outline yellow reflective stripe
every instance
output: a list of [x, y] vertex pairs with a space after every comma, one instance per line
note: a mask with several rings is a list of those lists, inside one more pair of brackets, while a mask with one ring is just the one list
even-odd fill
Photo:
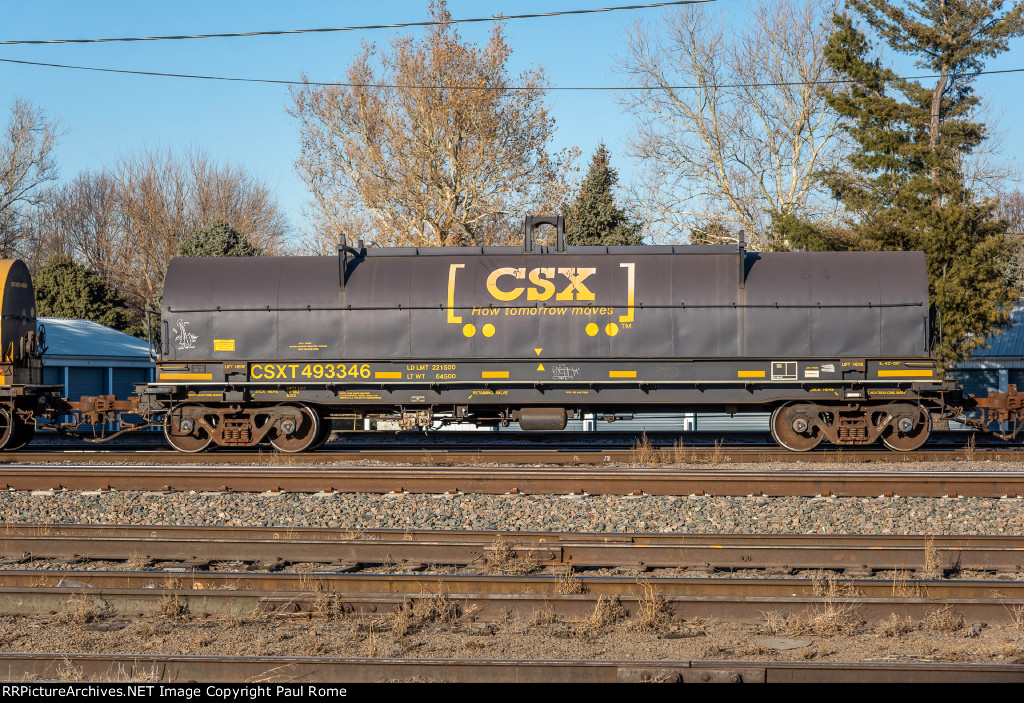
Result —
[[374, 375], [375, 378], [386, 379], [402, 379], [402, 372], [375, 372]]
[[881, 369], [877, 372], [879, 377], [933, 377], [935, 371], [933, 370], [893, 369]]
[[486, 379], [490, 378], [492, 379], [505, 378], [505, 379], [509, 378], [509, 371], [482, 371], [482, 378]]
[[738, 371], [738, 378], [766, 378], [766, 372], [764, 371]]
[[609, 371], [609, 378], [637, 378], [637, 372], [635, 371]]
[[212, 373], [174, 373], [166, 374], [162, 373], [158, 376], [160, 381], [171, 380], [212, 380]]

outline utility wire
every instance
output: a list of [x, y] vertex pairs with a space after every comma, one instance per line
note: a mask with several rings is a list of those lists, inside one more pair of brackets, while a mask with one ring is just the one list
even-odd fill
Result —
[[[449, 90], [492, 90], [523, 91], [541, 89], [547, 91], [644, 91], [716, 89], [735, 88], [762, 88], [800, 86], [847, 84], [857, 82], [853, 79], [835, 79], [816, 81], [804, 81], [707, 85], [608, 86], [463, 86], [451, 84], [435, 85], [357, 83], [328, 82], [247, 78], [143, 71], [59, 64], [0, 58], [0, 62], [54, 68], [161, 77], [270, 84], [325, 86], [361, 88], [443, 88]], [[951, 79], [966, 77], [1024, 72], [1024, 68], [980, 71], [950, 74]], [[920, 80], [939, 77], [938, 73], [918, 76], [896, 77], [881, 80], [882, 83], [902, 80]]]
[[334, 32], [433, 26], [448, 24], [474, 23], [600, 13], [627, 10], [649, 9], [663, 7], [713, 2], [716, 0], [673, 0], [673, 1], [592, 9], [558, 11], [513, 15], [497, 15], [485, 18], [452, 19], [445, 21], [427, 21], [358, 26], [288, 30], [275, 30], [248, 32], [138, 37], [41, 40], [20, 40], [0, 41], [0, 45], [98, 43], [227, 38]]

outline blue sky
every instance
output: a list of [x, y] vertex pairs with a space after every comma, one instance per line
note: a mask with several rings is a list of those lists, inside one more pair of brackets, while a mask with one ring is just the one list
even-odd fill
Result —
[[[201, 148], [219, 161], [242, 165], [273, 187], [294, 230], [307, 226], [300, 212], [307, 193], [292, 166], [299, 147], [296, 121], [285, 113], [290, 100], [285, 86], [107, 74], [0, 63], [0, 94], [7, 105], [18, 96], [61, 118], [68, 131], [56, 151], [63, 178], [114, 163], [118, 155], [145, 148]], [[3, 1], [2, 40], [119, 37], [331, 27], [426, 20], [427, 0], [393, 0], [389, 2], [275, 2], [216, 0], [163, 3], [108, 1], [93, 3], [69, 0]], [[294, 80], [304, 72], [313, 80], [338, 80], [366, 39], [384, 46], [395, 34], [422, 34], [422, 28], [242, 38], [120, 43], [0, 46], [0, 58], [148, 71]], [[624, 27], [637, 16], [655, 20], [663, 10], [652, 9], [588, 15], [509, 21], [505, 28], [513, 49], [512, 72], [542, 64], [554, 86], [615, 85], [614, 63], [623, 52]], [[615, 164], [627, 179], [631, 168], [623, 153], [632, 120], [620, 112], [613, 92], [555, 92], [548, 98], [559, 127], [556, 147], [579, 146], [583, 166], [602, 139], [610, 146]], [[1022, 74], [982, 77], [976, 85], [1002, 118], [1010, 154], [1021, 154], [1024, 138], [1015, 127], [1024, 102]], [[625, 3], [590, 0], [549, 0], [487, 1], [449, 0], [453, 18], [591, 8]], [[993, 69], [1024, 68], [1023, 41], [1015, 40], [1009, 51], [988, 64]], [[459, 26], [463, 38], [485, 42], [488, 24]], [[720, 0], [739, 24], [743, 22], [743, 3], [739, 0]]]

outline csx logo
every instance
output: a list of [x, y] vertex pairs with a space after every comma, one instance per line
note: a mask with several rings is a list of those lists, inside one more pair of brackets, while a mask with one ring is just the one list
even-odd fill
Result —
[[[595, 294], [588, 289], [583, 281], [596, 273], [596, 268], [565, 268], [543, 267], [530, 269], [528, 273], [526, 268], [503, 267], [493, 270], [487, 278], [487, 290], [496, 300], [509, 302], [518, 299], [526, 291], [526, 299], [532, 301], [547, 301], [554, 295], [556, 301], [595, 301]], [[556, 294], [556, 274], [566, 280], [557, 279], [559, 284], [566, 283]], [[528, 281], [533, 285], [528, 287], [516, 285], [516, 281]]]

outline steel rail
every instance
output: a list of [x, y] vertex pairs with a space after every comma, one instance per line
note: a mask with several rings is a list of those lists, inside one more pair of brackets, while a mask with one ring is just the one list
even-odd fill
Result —
[[[1024, 682], [1024, 664], [887, 663], [731, 661], [697, 661], [429, 659], [302, 657], [235, 657], [137, 654], [1, 653], [0, 666], [5, 672], [0, 678], [41, 690], [57, 688], [60, 684], [42, 682], [66, 679], [70, 671], [89, 681], [139, 681], [140, 690], [154, 684], [168, 683], [206, 693], [208, 684], [246, 682], [249, 689], [262, 688], [261, 695], [282, 694], [327, 696], [328, 689], [375, 682], [522, 683], [852, 683], [856, 682], [901, 683], [969, 683]], [[307, 683], [318, 681], [345, 682], [340, 684]], [[179, 682], [205, 682], [201, 684], [183, 684]]]
[[825, 496], [871, 497], [895, 495], [921, 497], [1012, 497], [1024, 495], [1024, 472], [975, 471], [948, 471], [790, 470], [752, 471], [736, 469], [681, 468], [507, 468], [479, 466], [458, 469], [429, 466], [391, 467], [330, 467], [242, 466], [223, 464], [206, 467], [78, 465], [0, 465], [0, 490], [73, 490], [263, 492], [427, 493], [612, 495]]
[[359, 530], [298, 528], [208, 527], [7, 524], [0, 532], [0, 554], [17, 564], [32, 559], [76, 559], [196, 563], [214, 561], [260, 562], [263, 566], [291, 563], [319, 563], [352, 570], [364, 564], [435, 565], [483, 565], [511, 557], [543, 566], [570, 565], [577, 569], [601, 567], [719, 569], [834, 569], [850, 574], [882, 570], [920, 570], [1024, 572], [1024, 539], [1014, 536], [781, 535], [625, 533], [580, 533], [401, 530]]
[[[223, 572], [103, 571], [74, 569], [56, 570], [0, 570], [0, 589], [58, 589], [66, 593], [142, 590], [194, 594], [198, 591], [238, 592], [273, 601], [296, 598], [306, 602], [328, 594], [344, 594], [351, 599], [370, 594], [395, 596], [399, 601], [439, 593], [462, 597], [505, 596], [585, 595], [591, 607], [599, 596], [611, 596], [642, 601], [647, 585], [666, 599], [713, 596], [728, 598], [793, 598], [801, 600], [820, 596], [829, 585], [819, 578], [763, 578], [600, 576], [572, 573], [585, 590], [583, 594], [564, 594], [565, 572], [544, 575], [339, 573]], [[844, 592], [856, 594], [842, 597], [846, 602], [868, 599], [898, 603], [914, 599], [941, 602], [998, 600], [1003, 603], [1024, 602], [1024, 581], [928, 579], [835, 579], [834, 584]]]
[[830, 464], [845, 463], [912, 463], [938, 461], [1021, 461], [1024, 457], [1024, 449], [1012, 446], [967, 450], [955, 448], [918, 450], [913, 452], [896, 452], [883, 449], [831, 449], [806, 452], [795, 452], [769, 447], [652, 447], [643, 449], [605, 448], [532, 448], [527, 446], [497, 449], [489, 448], [432, 445], [428, 447], [411, 449], [338, 449], [299, 454], [282, 454], [269, 450], [242, 451], [230, 450], [193, 454], [164, 450], [123, 451], [106, 449], [60, 449], [4, 452], [2, 462], [31, 464], [72, 462], [77, 463], [100, 462], [208, 466], [230, 462], [235, 465], [278, 463], [293, 466], [319, 466], [327, 463], [376, 461], [392, 463], [429, 464], [439, 466], [461, 466], [488, 463], [516, 465], [604, 465], [635, 464], [642, 460], [664, 464], [679, 463], [765, 463], [769, 462]]
[[306, 617], [333, 612], [364, 618], [395, 612], [420, 599], [445, 597], [467, 623], [500, 621], [511, 616], [529, 620], [542, 611], [568, 620], [591, 616], [602, 597], [616, 597], [628, 618], [657, 601], [677, 619], [712, 618], [732, 622], [761, 622], [768, 611], [785, 617], [821, 613], [845, 606], [859, 620], [878, 623], [894, 615], [920, 620], [937, 611], [951, 609], [969, 621], [1012, 625], [1024, 604], [1024, 594], [1010, 582], [894, 582], [853, 580], [842, 584], [871, 595], [813, 595], [814, 581], [751, 579], [685, 579], [589, 578], [581, 580], [585, 593], [559, 593], [560, 577], [405, 575], [307, 575], [307, 588], [254, 590], [244, 588], [249, 577], [274, 586], [275, 579], [265, 573], [253, 578], [245, 574], [143, 574], [134, 587], [90, 587], [80, 578], [102, 583], [109, 577], [122, 584], [132, 577], [124, 573], [71, 572], [61, 575], [27, 572], [9, 577], [13, 580], [55, 579], [57, 586], [0, 585], [0, 614], [44, 616], [62, 610], [72, 599], [92, 599], [119, 618], [163, 614], [169, 599], [192, 617], [230, 617], [257, 612]]

